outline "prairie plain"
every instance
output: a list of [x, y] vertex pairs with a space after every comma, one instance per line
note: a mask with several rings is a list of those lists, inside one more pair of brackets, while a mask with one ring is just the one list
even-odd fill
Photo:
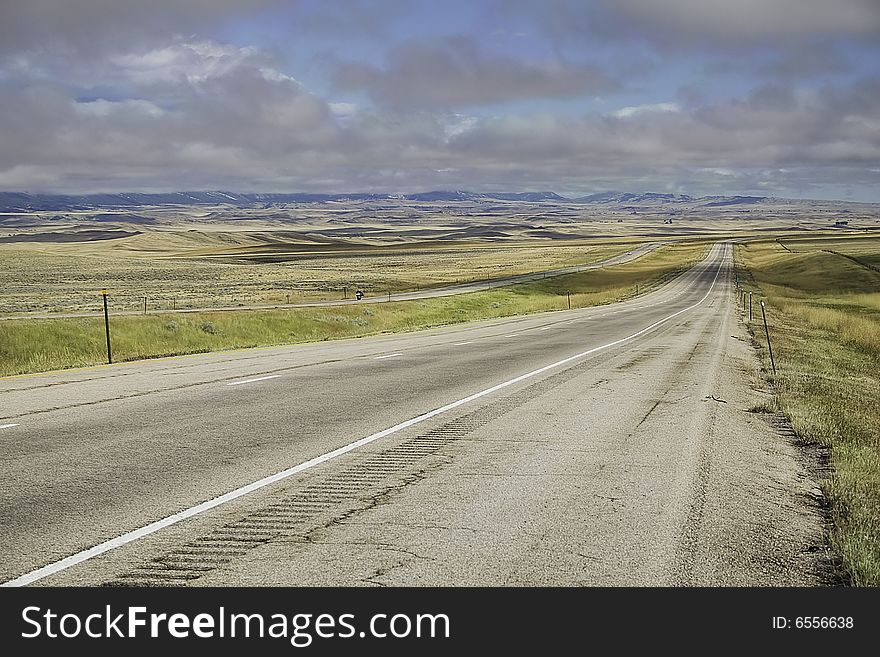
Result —
[[[840, 208], [834, 204], [776, 200], [767, 203], [669, 202], [652, 199], [611, 203], [513, 202], [499, 200], [420, 202], [400, 200], [293, 203], [257, 207], [168, 205], [144, 207], [7, 211], [0, 214], [0, 316], [100, 311], [100, 289], [108, 289], [111, 312], [141, 310], [146, 296], [148, 310], [232, 307], [334, 300], [348, 297], [359, 287], [371, 296], [483, 280], [600, 261], [646, 242], [691, 240], [724, 236], [748, 237], [772, 232], [832, 230]], [[876, 207], [854, 204], [846, 209], [850, 230], [880, 228]]]

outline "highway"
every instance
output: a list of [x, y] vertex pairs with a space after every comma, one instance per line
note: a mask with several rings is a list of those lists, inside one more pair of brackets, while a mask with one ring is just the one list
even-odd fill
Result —
[[718, 243], [703, 262], [655, 292], [619, 304], [457, 325], [407, 334], [190, 356], [0, 379], [0, 579], [11, 585], [786, 585], [817, 583], [824, 524], [818, 510], [803, 502], [817, 490], [791, 443], [746, 409], [762, 399], [750, 374], [755, 362], [735, 313], [730, 244]]

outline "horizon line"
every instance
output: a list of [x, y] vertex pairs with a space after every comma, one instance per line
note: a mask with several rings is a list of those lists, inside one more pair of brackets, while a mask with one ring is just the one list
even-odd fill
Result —
[[20, 194], [28, 196], [67, 197], [79, 198], [105, 195], [112, 196], [135, 195], [153, 196], [175, 194], [235, 194], [245, 196], [267, 195], [266, 196], [300, 195], [344, 197], [349, 196], [367, 196], [386, 197], [391, 201], [396, 197], [405, 200], [409, 196], [439, 193], [453, 193], [492, 197], [497, 194], [509, 195], [542, 194], [553, 194], [565, 200], [576, 201], [584, 198], [606, 194], [646, 196], [683, 197], [694, 200], [717, 198], [741, 198], [766, 200], [828, 202], [875, 205], [880, 201], [865, 201], [841, 199], [766, 195], [758, 195], [751, 193], [724, 193], [697, 195], [684, 192], [670, 192], [605, 190], [574, 195], [563, 194], [549, 189], [518, 191], [505, 190], [489, 191], [477, 191], [462, 189], [430, 189], [422, 191], [408, 192], [354, 191], [339, 192], [321, 191], [245, 191], [216, 189], [191, 189], [167, 191], [132, 191], [52, 192], [17, 190], [0, 190], [0, 195], [11, 194]]

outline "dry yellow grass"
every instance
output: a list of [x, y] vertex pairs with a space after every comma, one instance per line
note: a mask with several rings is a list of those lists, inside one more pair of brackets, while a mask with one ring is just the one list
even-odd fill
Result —
[[[880, 274], [868, 264], [880, 257], [880, 237], [852, 238], [785, 240], [792, 253], [769, 241], [739, 245], [736, 256], [742, 265], [741, 278], [756, 293], [766, 295], [769, 322], [779, 374], [767, 376], [775, 386], [777, 405], [790, 419], [795, 430], [804, 440], [830, 446], [835, 475], [823, 485], [832, 506], [833, 526], [830, 541], [842, 560], [846, 575], [854, 585], [880, 586], [880, 379]], [[756, 339], [769, 371], [762, 327], [756, 326]]]
[[147, 296], [150, 309], [201, 308], [271, 304], [338, 299], [358, 288], [376, 294], [423, 289], [458, 282], [481, 280], [599, 261], [631, 249], [637, 243], [630, 241], [551, 242], [542, 240], [495, 243], [476, 242], [425, 244], [356, 244], [343, 247], [268, 240], [267, 234], [220, 233], [172, 233], [165, 230], [123, 239], [77, 244], [0, 244], [0, 313], [97, 311], [100, 307], [99, 289], [110, 289], [112, 310], [138, 310]]

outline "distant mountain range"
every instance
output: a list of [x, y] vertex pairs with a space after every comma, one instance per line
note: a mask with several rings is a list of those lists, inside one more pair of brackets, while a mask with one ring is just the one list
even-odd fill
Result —
[[243, 207], [292, 203], [315, 203], [339, 201], [383, 201], [402, 200], [418, 202], [433, 202], [498, 200], [536, 202], [545, 201], [568, 202], [572, 201], [553, 192], [533, 192], [484, 194], [461, 191], [437, 191], [409, 194], [383, 194], [361, 193], [337, 194], [305, 193], [239, 193], [219, 191], [198, 191], [192, 192], [157, 193], [125, 193], [74, 195], [34, 194], [18, 192], [0, 192], [0, 211], [66, 211], [100, 208], [130, 208], [146, 206], [195, 205], [214, 205], [223, 204]]
[[316, 203], [340, 201], [408, 201], [413, 202], [506, 201], [590, 204], [628, 206], [683, 204], [711, 207], [753, 204], [776, 199], [752, 196], [718, 196], [692, 197], [684, 194], [603, 192], [575, 198], [568, 198], [550, 191], [511, 193], [477, 193], [457, 190], [453, 191], [436, 191], [408, 194], [379, 194], [363, 193], [341, 194], [299, 193], [239, 193], [219, 191], [207, 191], [164, 193], [125, 193], [74, 195], [32, 194], [20, 192], [0, 192], [0, 212], [55, 211], [59, 212], [117, 208], [134, 208], [146, 206], [171, 206], [230, 205], [242, 207], [255, 207], [294, 203]]

